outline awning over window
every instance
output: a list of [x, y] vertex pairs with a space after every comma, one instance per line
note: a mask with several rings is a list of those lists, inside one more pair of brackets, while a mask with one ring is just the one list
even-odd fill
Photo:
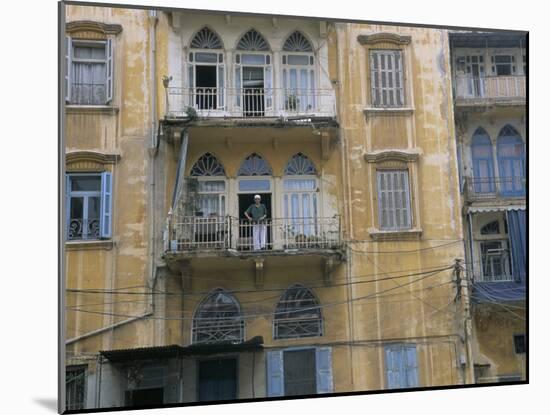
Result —
[[263, 349], [263, 336], [256, 336], [251, 339], [244, 342], [236, 343], [226, 342], [195, 344], [184, 347], [178, 345], [158, 346], [140, 348], [100, 351], [100, 354], [111, 362], [125, 362], [139, 360], [148, 360], [178, 358], [186, 356], [203, 355], [218, 353], [229, 353], [259, 350]]
[[527, 210], [525, 205], [509, 205], [507, 206], [469, 206], [468, 209], [468, 213], [488, 212], [511, 211], [515, 211], [519, 210], [523, 211]]

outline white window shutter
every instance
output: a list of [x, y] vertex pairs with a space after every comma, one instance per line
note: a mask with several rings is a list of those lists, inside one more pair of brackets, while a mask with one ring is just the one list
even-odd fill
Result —
[[113, 60], [114, 54], [114, 45], [112, 39], [107, 39], [107, 64], [106, 88], [107, 92], [106, 97], [106, 103], [111, 103], [113, 98], [113, 89], [114, 59]]
[[271, 397], [274, 396], [284, 396], [284, 377], [283, 354], [283, 350], [278, 350], [276, 351], [270, 351], [266, 353], [267, 361], [267, 396]]
[[110, 238], [112, 235], [112, 174], [109, 172], [103, 172], [101, 176], [101, 221], [100, 219], [101, 237], [104, 238]]
[[71, 83], [72, 49], [72, 42], [70, 37], [66, 35], [65, 65], [65, 100], [67, 103], [70, 102], [71, 90]]
[[332, 347], [320, 347], [316, 349], [316, 368], [317, 393], [329, 393], [333, 392], [332, 360], [331, 351], [332, 353]]
[[390, 226], [389, 223], [389, 219], [390, 213], [388, 207], [388, 197], [390, 196], [390, 192], [388, 190], [388, 180], [387, 173], [382, 171], [377, 171], [378, 185], [378, 193], [379, 219], [379, 223], [380, 229], [386, 229]]

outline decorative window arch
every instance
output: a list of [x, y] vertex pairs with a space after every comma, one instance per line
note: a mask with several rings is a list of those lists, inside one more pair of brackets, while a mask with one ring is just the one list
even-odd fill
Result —
[[472, 137], [471, 147], [474, 179], [474, 191], [477, 193], [493, 193], [495, 190], [494, 174], [493, 157], [493, 149], [489, 135], [482, 127], [477, 128]]
[[270, 49], [269, 45], [263, 36], [258, 32], [254, 29], [251, 29], [242, 36], [239, 41], [237, 45], [237, 50], [256, 51], [269, 51]]
[[205, 26], [200, 30], [196, 33], [191, 42], [190, 48], [195, 49], [223, 49], [223, 45], [218, 35], [213, 31], [209, 28]]
[[286, 40], [283, 47], [283, 51], [296, 52], [313, 52], [312, 46], [308, 39], [299, 31], [294, 31]]
[[318, 301], [312, 291], [300, 284], [295, 284], [290, 287], [284, 292], [276, 306], [274, 321], [274, 339], [283, 339], [322, 336], [323, 332], [322, 328], [323, 324], [323, 320], [320, 306]]
[[524, 181], [525, 171], [525, 166], [524, 143], [516, 129], [509, 125], [505, 125], [500, 132], [497, 141], [497, 154], [500, 180], [501, 184], [501, 193], [506, 196], [523, 196], [525, 193], [525, 185]]
[[294, 31], [286, 40], [283, 47], [282, 60], [282, 82], [284, 90], [284, 110], [288, 112], [299, 112], [303, 113], [316, 109], [316, 95], [314, 92], [316, 83], [315, 74], [315, 58], [312, 46], [308, 39], [300, 31]]
[[239, 169], [237, 175], [240, 176], [268, 176], [272, 175], [272, 169], [264, 158], [256, 153], [252, 153], [244, 160]]
[[234, 296], [221, 289], [216, 289], [201, 301], [194, 314], [192, 331], [193, 343], [239, 342], [244, 341], [244, 320], [242, 319], [240, 307]]
[[317, 171], [313, 163], [307, 156], [300, 152], [292, 156], [288, 162], [285, 168], [284, 175], [316, 175]]
[[215, 156], [210, 153], [205, 153], [196, 161], [191, 170], [190, 176], [226, 176], [225, 170], [223, 166], [218, 160]]

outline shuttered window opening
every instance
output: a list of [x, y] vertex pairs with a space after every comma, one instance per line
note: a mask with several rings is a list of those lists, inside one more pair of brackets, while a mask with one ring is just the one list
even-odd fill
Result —
[[379, 207], [379, 225], [381, 230], [399, 230], [411, 228], [411, 214], [409, 184], [408, 170], [379, 170], [377, 173], [378, 191]]
[[305, 348], [277, 350], [267, 352], [267, 387], [268, 396], [279, 396], [308, 395], [326, 393], [333, 392], [332, 364], [332, 349], [329, 347]]
[[71, 104], [84, 105], [104, 105], [110, 103], [113, 97], [113, 79], [114, 67], [113, 63], [114, 49], [112, 38], [105, 41], [77, 40], [73, 40], [67, 36], [66, 41], [65, 70], [65, 75], [66, 101]]
[[385, 359], [386, 375], [387, 389], [393, 389], [419, 387], [418, 376], [418, 369], [416, 344], [393, 344], [385, 346]]
[[404, 107], [404, 102], [403, 75], [401, 51], [377, 50], [370, 51], [371, 79], [372, 101], [373, 107]]

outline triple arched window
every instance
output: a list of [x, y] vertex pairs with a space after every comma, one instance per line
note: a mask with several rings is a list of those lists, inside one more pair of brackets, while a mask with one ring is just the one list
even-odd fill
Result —
[[494, 157], [495, 153], [489, 134], [482, 128], [478, 128], [474, 133], [471, 144], [473, 173], [474, 179], [474, 192], [479, 193], [493, 193], [498, 191], [502, 196], [522, 196], [525, 192], [524, 178], [525, 174], [525, 166], [524, 143], [516, 129], [510, 125], [506, 125], [500, 131], [496, 141], [496, 158], [498, 169], [495, 169]]

